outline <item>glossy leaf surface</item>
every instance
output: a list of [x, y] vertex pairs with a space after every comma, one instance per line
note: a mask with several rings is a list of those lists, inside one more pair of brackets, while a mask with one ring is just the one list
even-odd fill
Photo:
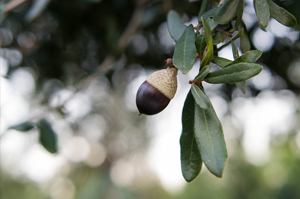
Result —
[[176, 41], [178, 41], [184, 31], [185, 31], [186, 27], [183, 23], [181, 18], [178, 13], [172, 10], [168, 13], [167, 20], [167, 24], [169, 33], [172, 38]]
[[210, 101], [206, 94], [196, 85], [194, 83], [191, 88], [192, 94], [194, 98], [196, 103], [197, 103], [197, 105], [204, 109], [206, 109], [210, 107], [211, 106]]
[[196, 40], [196, 46], [197, 52], [200, 56], [201, 57], [202, 57], [206, 47], [207, 46], [205, 37], [202, 35], [197, 35]]
[[203, 109], [199, 106], [196, 105], [195, 110], [195, 136], [198, 147], [203, 161], [209, 171], [218, 177], [222, 177], [223, 172], [227, 158], [227, 151], [226, 147], [223, 133], [222, 126], [212, 106], [207, 109]]
[[262, 69], [262, 66], [254, 63], [237, 63], [224, 68], [219, 69], [212, 72], [207, 75], [205, 79], [206, 82], [216, 84], [224, 83], [237, 82], [243, 81], [248, 79], [260, 73]]
[[291, 27], [295, 27], [297, 25], [297, 21], [295, 17], [293, 15], [283, 8], [279, 6], [271, 0], [267, 0], [267, 2], [269, 6], [270, 11], [270, 15], [279, 22], [286, 26]]
[[216, 12], [213, 18], [214, 22], [220, 24], [226, 24], [228, 23], [236, 17], [243, 4], [243, 1], [239, 0], [225, 0], [225, 2], [223, 3], [218, 11], [219, 12]]
[[204, 30], [206, 42], [207, 44], [207, 51], [205, 56], [201, 63], [200, 68], [201, 68], [205, 66], [210, 64], [208, 63], [210, 63], [213, 56], [213, 48], [212, 37], [211, 30], [206, 20], [202, 17], [202, 22]]
[[265, 31], [266, 31], [266, 27], [267, 27], [269, 22], [270, 16], [269, 6], [268, 5], [267, 0], [254, 0], [254, 5], [256, 13], [258, 20], [258, 24], [261, 29]]
[[194, 29], [192, 25], [190, 25], [184, 32], [176, 44], [175, 47], [173, 58], [173, 63], [181, 72], [185, 74], [192, 68], [195, 61], [195, 55], [196, 51], [195, 42], [195, 36]]
[[182, 116], [182, 133], [180, 139], [181, 166], [182, 174], [184, 178], [187, 182], [190, 182], [196, 178], [200, 172], [202, 167], [202, 161], [198, 147], [195, 139], [194, 128], [194, 120], [195, 106], [195, 102], [191, 92], [189, 92], [186, 98], [183, 109]]
[[209, 73], [211, 69], [211, 66], [209, 65], [207, 65], [201, 69], [199, 73], [196, 77], [195, 80], [198, 81], [202, 81]]

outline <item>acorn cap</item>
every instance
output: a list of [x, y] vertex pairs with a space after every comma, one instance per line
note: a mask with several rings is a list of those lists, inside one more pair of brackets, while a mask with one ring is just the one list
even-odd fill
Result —
[[166, 69], [164, 69], [156, 71], [151, 74], [146, 78], [147, 82], [156, 88], [161, 92], [167, 97], [172, 100], [175, 95], [177, 88], [177, 77], [178, 69], [174, 67], [169, 67]]
[[174, 96], [176, 92], [177, 88], [177, 73], [178, 69], [173, 67], [172, 68], [168, 68], [151, 73], [139, 88], [136, 97], [136, 104], [140, 114], [153, 115], [158, 113], [162, 111], [168, 105], [170, 101]]

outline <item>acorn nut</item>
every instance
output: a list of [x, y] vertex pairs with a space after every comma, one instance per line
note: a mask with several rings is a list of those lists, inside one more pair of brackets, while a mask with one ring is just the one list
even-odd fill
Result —
[[174, 67], [169, 67], [166, 69], [159, 70], [154, 72], [148, 76], [144, 82], [142, 83], [137, 92], [136, 99], [136, 104], [140, 114], [153, 115], [158, 113], [164, 110], [174, 96], [176, 92], [177, 88], [177, 75], [178, 69]]

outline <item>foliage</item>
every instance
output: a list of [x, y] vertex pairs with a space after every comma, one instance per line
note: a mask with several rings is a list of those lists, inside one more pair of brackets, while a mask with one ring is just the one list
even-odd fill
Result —
[[[190, 25], [184, 30], [183, 25], [179, 16], [175, 11], [170, 11], [168, 15], [168, 29], [171, 36], [176, 43], [173, 58], [173, 63], [184, 75], [191, 70], [197, 57], [201, 59], [199, 72], [191, 83], [191, 90], [188, 95], [183, 109], [182, 118], [181, 154], [182, 168], [182, 173], [185, 179], [189, 182], [195, 179], [201, 170], [202, 160], [211, 173], [218, 177], [222, 177], [227, 157], [227, 152], [221, 123], [218, 118], [202, 85], [202, 81], [213, 84], [231, 83], [235, 83], [240, 90], [246, 94], [245, 81], [254, 76], [259, 74], [262, 70], [262, 66], [254, 63], [261, 56], [262, 52], [255, 50], [249, 51], [250, 49], [244, 46], [249, 42], [242, 42], [240, 47], [244, 54], [240, 57], [238, 49], [234, 41], [244, 35], [243, 40], [247, 40], [246, 30], [244, 33], [245, 26], [239, 27], [243, 24], [242, 17], [244, 9], [244, 2], [239, 0], [225, 0], [224, 2], [220, 2], [219, 6], [209, 10], [209, 1], [202, 1], [201, 8], [198, 15], [199, 23], [197, 27]], [[259, 27], [265, 31], [271, 16], [283, 24], [292, 27], [296, 26], [296, 19], [289, 13], [271, 1], [254, 0], [255, 9], [257, 14]], [[218, 51], [231, 43], [234, 61], [225, 60], [222, 58], [218, 57]], [[219, 65], [220, 69], [210, 72], [210, 65], [211, 61]], [[199, 154], [195, 148], [195, 144], [198, 145]], [[229, 40], [226, 44], [225, 42], [226, 34]], [[218, 48], [215, 46], [222, 43], [225, 43]], [[236, 36], [232, 38], [232, 35], [237, 32]], [[189, 114], [195, 115], [192, 117], [187, 115]], [[282, 15], [278, 15], [281, 11]]]

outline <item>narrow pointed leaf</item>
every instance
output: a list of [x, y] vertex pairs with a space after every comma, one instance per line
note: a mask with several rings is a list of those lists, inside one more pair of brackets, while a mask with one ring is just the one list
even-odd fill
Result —
[[295, 27], [297, 25], [297, 21], [295, 17], [293, 15], [283, 8], [279, 6], [271, 0], [267, 0], [267, 2], [269, 6], [270, 12], [270, 16], [272, 17], [282, 24], [289, 27]]
[[207, 45], [207, 51], [205, 56], [201, 63], [200, 68], [204, 67], [205, 66], [210, 64], [208, 63], [210, 63], [213, 56], [213, 48], [212, 37], [211, 30], [206, 20], [202, 17], [201, 19], [202, 19], [203, 28], [204, 28], [205, 37]]
[[224, 42], [227, 36], [227, 35], [225, 31], [216, 31], [215, 35], [213, 37], [213, 45], [216, 45], [220, 43]]
[[211, 31], [212, 31], [219, 25], [217, 23], [213, 22], [214, 21], [210, 18], [207, 18], [206, 20], [209, 26]]
[[47, 120], [43, 119], [38, 122], [39, 132], [39, 139], [40, 143], [44, 146], [45, 149], [51, 153], [57, 153], [57, 136], [56, 134], [52, 128], [50, 124]]
[[[244, 81], [240, 81], [242, 82], [237, 82], [235, 83], [238, 88], [240, 89], [243, 94], [246, 94], [246, 82]], [[239, 58], [239, 54], [238, 49], [234, 42], [231, 41], [233, 54], [235, 60], [237, 60]]]
[[241, 56], [236, 59], [231, 63], [230, 62], [230, 66], [232, 64], [240, 63], [241, 62], [254, 63], [261, 57], [262, 53], [262, 51], [258, 50], [251, 50], [246, 52]]
[[235, 26], [236, 31], [240, 25], [242, 21], [242, 18], [244, 10], [244, 1], [242, 1], [242, 4], [236, 18], [237, 18], [236, 21]]
[[196, 178], [200, 172], [202, 167], [202, 161], [198, 147], [195, 139], [194, 128], [194, 120], [195, 106], [195, 102], [191, 92], [189, 92], [186, 98], [183, 109], [182, 116], [182, 133], [180, 139], [181, 157], [181, 166], [182, 174], [184, 178], [187, 182], [190, 182]]
[[201, 108], [206, 109], [210, 107], [210, 102], [206, 94], [204, 94], [204, 93], [198, 86], [194, 84], [195, 85], [192, 85], [191, 89], [193, 97], [194, 97], [195, 101]]
[[227, 158], [227, 152], [221, 123], [218, 118], [212, 106], [207, 109], [203, 109], [197, 105], [195, 107], [195, 136], [198, 147], [203, 161], [209, 171], [218, 177], [222, 177], [225, 165]]
[[203, 16], [204, 19], [208, 19], [206, 18], [212, 17], [218, 12], [220, 8], [219, 7], [215, 7], [215, 8], [209, 10], [205, 12], [201, 15], [198, 15], [198, 21], [201, 22], [202, 21], [201, 19]]
[[186, 27], [183, 23], [181, 18], [178, 13], [172, 10], [168, 13], [167, 20], [167, 24], [169, 33], [172, 38], [176, 41], [178, 41], [184, 31], [185, 31]]
[[265, 31], [266, 31], [266, 27], [267, 27], [269, 22], [270, 16], [269, 6], [268, 5], [267, 0], [254, 0], [254, 5], [256, 13], [258, 20], [258, 24], [261, 29]]
[[231, 41], [234, 41], [241, 37], [244, 33], [244, 29], [242, 29], [244, 28], [240, 29], [237, 35], [231, 39], [232, 40], [223, 45], [219, 48], [218, 47], [218, 51], [219, 51], [226, 47], [230, 44], [231, 44]]
[[224, 68], [216, 70], [208, 74], [205, 79], [206, 82], [216, 84], [224, 83], [237, 82], [243, 81], [248, 79], [260, 73], [262, 69], [262, 66], [258, 64], [252, 63], [245, 63], [244, 62], [240, 63], [234, 64]]
[[231, 42], [232, 48], [233, 56], [235, 60], [238, 58], [239, 58], [239, 54], [238, 49], [234, 42], [232, 40]]
[[202, 81], [209, 73], [211, 69], [211, 66], [209, 65], [207, 65], [201, 69], [199, 73], [196, 77], [195, 80], [198, 81]]
[[237, 15], [243, 4], [243, 1], [239, 0], [225, 0], [225, 1], [221, 6], [219, 10], [215, 14], [213, 17], [214, 22], [220, 24], [226, 24], [233, 20]]
[[7, 129], [13, 129], [18, 131], [25, 132], [29, 131], [35, 127], [31, 122], [24, 122], [13, 126], [11, 126]]
[[206, 47], [207, 46], [205, 37], [202, 35], [197, 35], [196, 40], [196, 45], [197, 53], [198, 53], [200, 57], [202, 57], [205, 49]]
[[219, 67], [223, 68], [232, 63], [232, 61], [225, 58], [214, 56], [213, 57], [212, 62], [218, 65]]
[[249, 41], [248, 32], [246, 26], [243, 21], [242, 21], [239, 28], [240, 30], [242, 29], [244, 30], [244, 34], [242, 36], [241, 34], [240, 41], [240, 48], [242, 52], [243, 53], [244, 53], [250, 50], [251, 48], [250, 39]]
[[209, 0], [203, 0], [201, 4], [200, 10], [198, 16], [199, 19], [201, 19], [201, 16], [208, 10], [209, 6]]
[[182, 73], [186, 74], [192, 68], [195, 61], [196, 48], [195, 45], [195, 36], [194, 29], [192, 25], [190, 25], [184, 32], [176, 44], [175, 47], [173, 58], [173, 63]]

